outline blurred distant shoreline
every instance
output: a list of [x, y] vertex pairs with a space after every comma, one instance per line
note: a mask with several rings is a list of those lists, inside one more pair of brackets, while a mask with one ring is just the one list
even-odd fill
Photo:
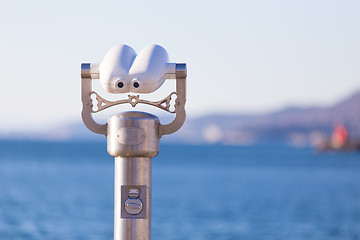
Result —
[[[185, 123], [184, 127], [176, 134], [169, 136], [164, 136], [162, 142], [166, 143], [183, 144], [212, 144], [235, 145], [251, 145], [263, 142], [280, 142], [299, 147], [316, 145], [321, 141], [330, 137], [334, 127], [338, 124], [343, 124], [348, 130], [350, 139], [360, 139], [360, 90], [354, 94], [337, 103], [332, 106], [326, 107], [312, 107], [304, 108], [292, 107], [266, 114], [250, 115], [209, 115], [197, 118], [188, 118]], [[20, 132], [0, 133], [0, 139], [7, 140], [27, 140], [50, 141], [101, 141], [106, 142], [104, 136], [91, 133], [82, 123], [74, 123], [44, 132], [18, 133]]]

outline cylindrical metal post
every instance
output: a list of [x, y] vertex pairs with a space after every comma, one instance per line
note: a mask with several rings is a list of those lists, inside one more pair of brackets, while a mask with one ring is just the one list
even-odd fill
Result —
[[[151, 192], [152, 170], [152, 158], [127, 158], [115, 157], [115, 180], [114, 185], [115, 189], [114, 202], [114, 240], [151, 240]], [[131, 189], [140, 190], [140, 193], [132, 193], [136, 196], [131, 197], [127, 196]], [[125, 185], [128, 189], [124, 190]]]
[[150, 114], [139, 112], [127, 112], [112, 116], [109, 120], [107, 136], [108, 146], [107, 146], [109, 154], [115, 157], [114, 208], [114, 240], [151, 240], [151, 198], [152, 166], [152, 157], [155, 157], [159, 151], [159, 121], [157, 117]]

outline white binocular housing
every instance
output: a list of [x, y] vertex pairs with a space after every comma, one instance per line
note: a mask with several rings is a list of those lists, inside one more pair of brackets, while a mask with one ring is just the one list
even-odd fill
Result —
[[114, 93], [126, 93], [130, 92], [137, 93], [151, 93], [158, 89], [166, 79], [176, 79], [176, 63], [169, 63], [168, 55], [165, 49], [158, 45], [150, 45], [141, 50], [138, 54], [130, 47], [126, 45], [118, 45], [109, 50], [100, 64], [92, 64], [91, 69], [91, 74], [92, 78], [99, 78], [103, 87], [107, 92]]

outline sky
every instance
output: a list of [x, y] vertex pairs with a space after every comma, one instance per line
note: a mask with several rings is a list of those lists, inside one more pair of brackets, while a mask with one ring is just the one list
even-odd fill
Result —
[[148, 44], [159, 44], [166, 49], [172, 62], [185, 62], [188, 68], [187, 99], [186, 106], [188, 117], [193, 118], [210, 114], [229, 114], [270, 112], [289, 106], [327, 106], [333, 104], [360, 89], [360, 1], [354, 0], [333, 1], [329, 0], [269, 0], [197, 1], [192, 0], [174, 1], [80, 1], [0, 0], [0, 30], [1, 108], [0, 131], [32, 131], [80, 122], [81, 103], [80, 96], [80, 63], [85, 62], [99, 63], [113, 45], [127, 44], [138, 52]]

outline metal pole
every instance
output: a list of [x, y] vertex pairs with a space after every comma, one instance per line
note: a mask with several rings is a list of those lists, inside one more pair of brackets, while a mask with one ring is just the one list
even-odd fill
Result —
[[[152, 166], [152, 158], [126, 158], [116, 157], [115, 159], [114, 206], [114, 240], [129, 240], [127, 239], [147, 240], [151, 240], [151, 210]], [[144, 205], [144, 199], [138, 198], [135, 192], [133, 198], [128, 198], [125, 193], [129, 193], [124, 190], [122, 195], [122, 186], [141, 186], [147, 193], [139, 193], [145, 195], [146, 205]], [[145, 211], [146, 218], [122, 218], [122, 212], [126, 213], [125, 205], [135, 214], [139, 211]]]
[[126, 112], [115, 115], [109, 119], [107, 136], [108, 142], [108, 151], [110, 155], [115, 156], [114, 206], [114, 240], [151, 240], [151, 201], [152, 179], [152, 158], [158, 154], [159, 150], [159, 121], [157, 117], [147, 113], [137, 112]]

